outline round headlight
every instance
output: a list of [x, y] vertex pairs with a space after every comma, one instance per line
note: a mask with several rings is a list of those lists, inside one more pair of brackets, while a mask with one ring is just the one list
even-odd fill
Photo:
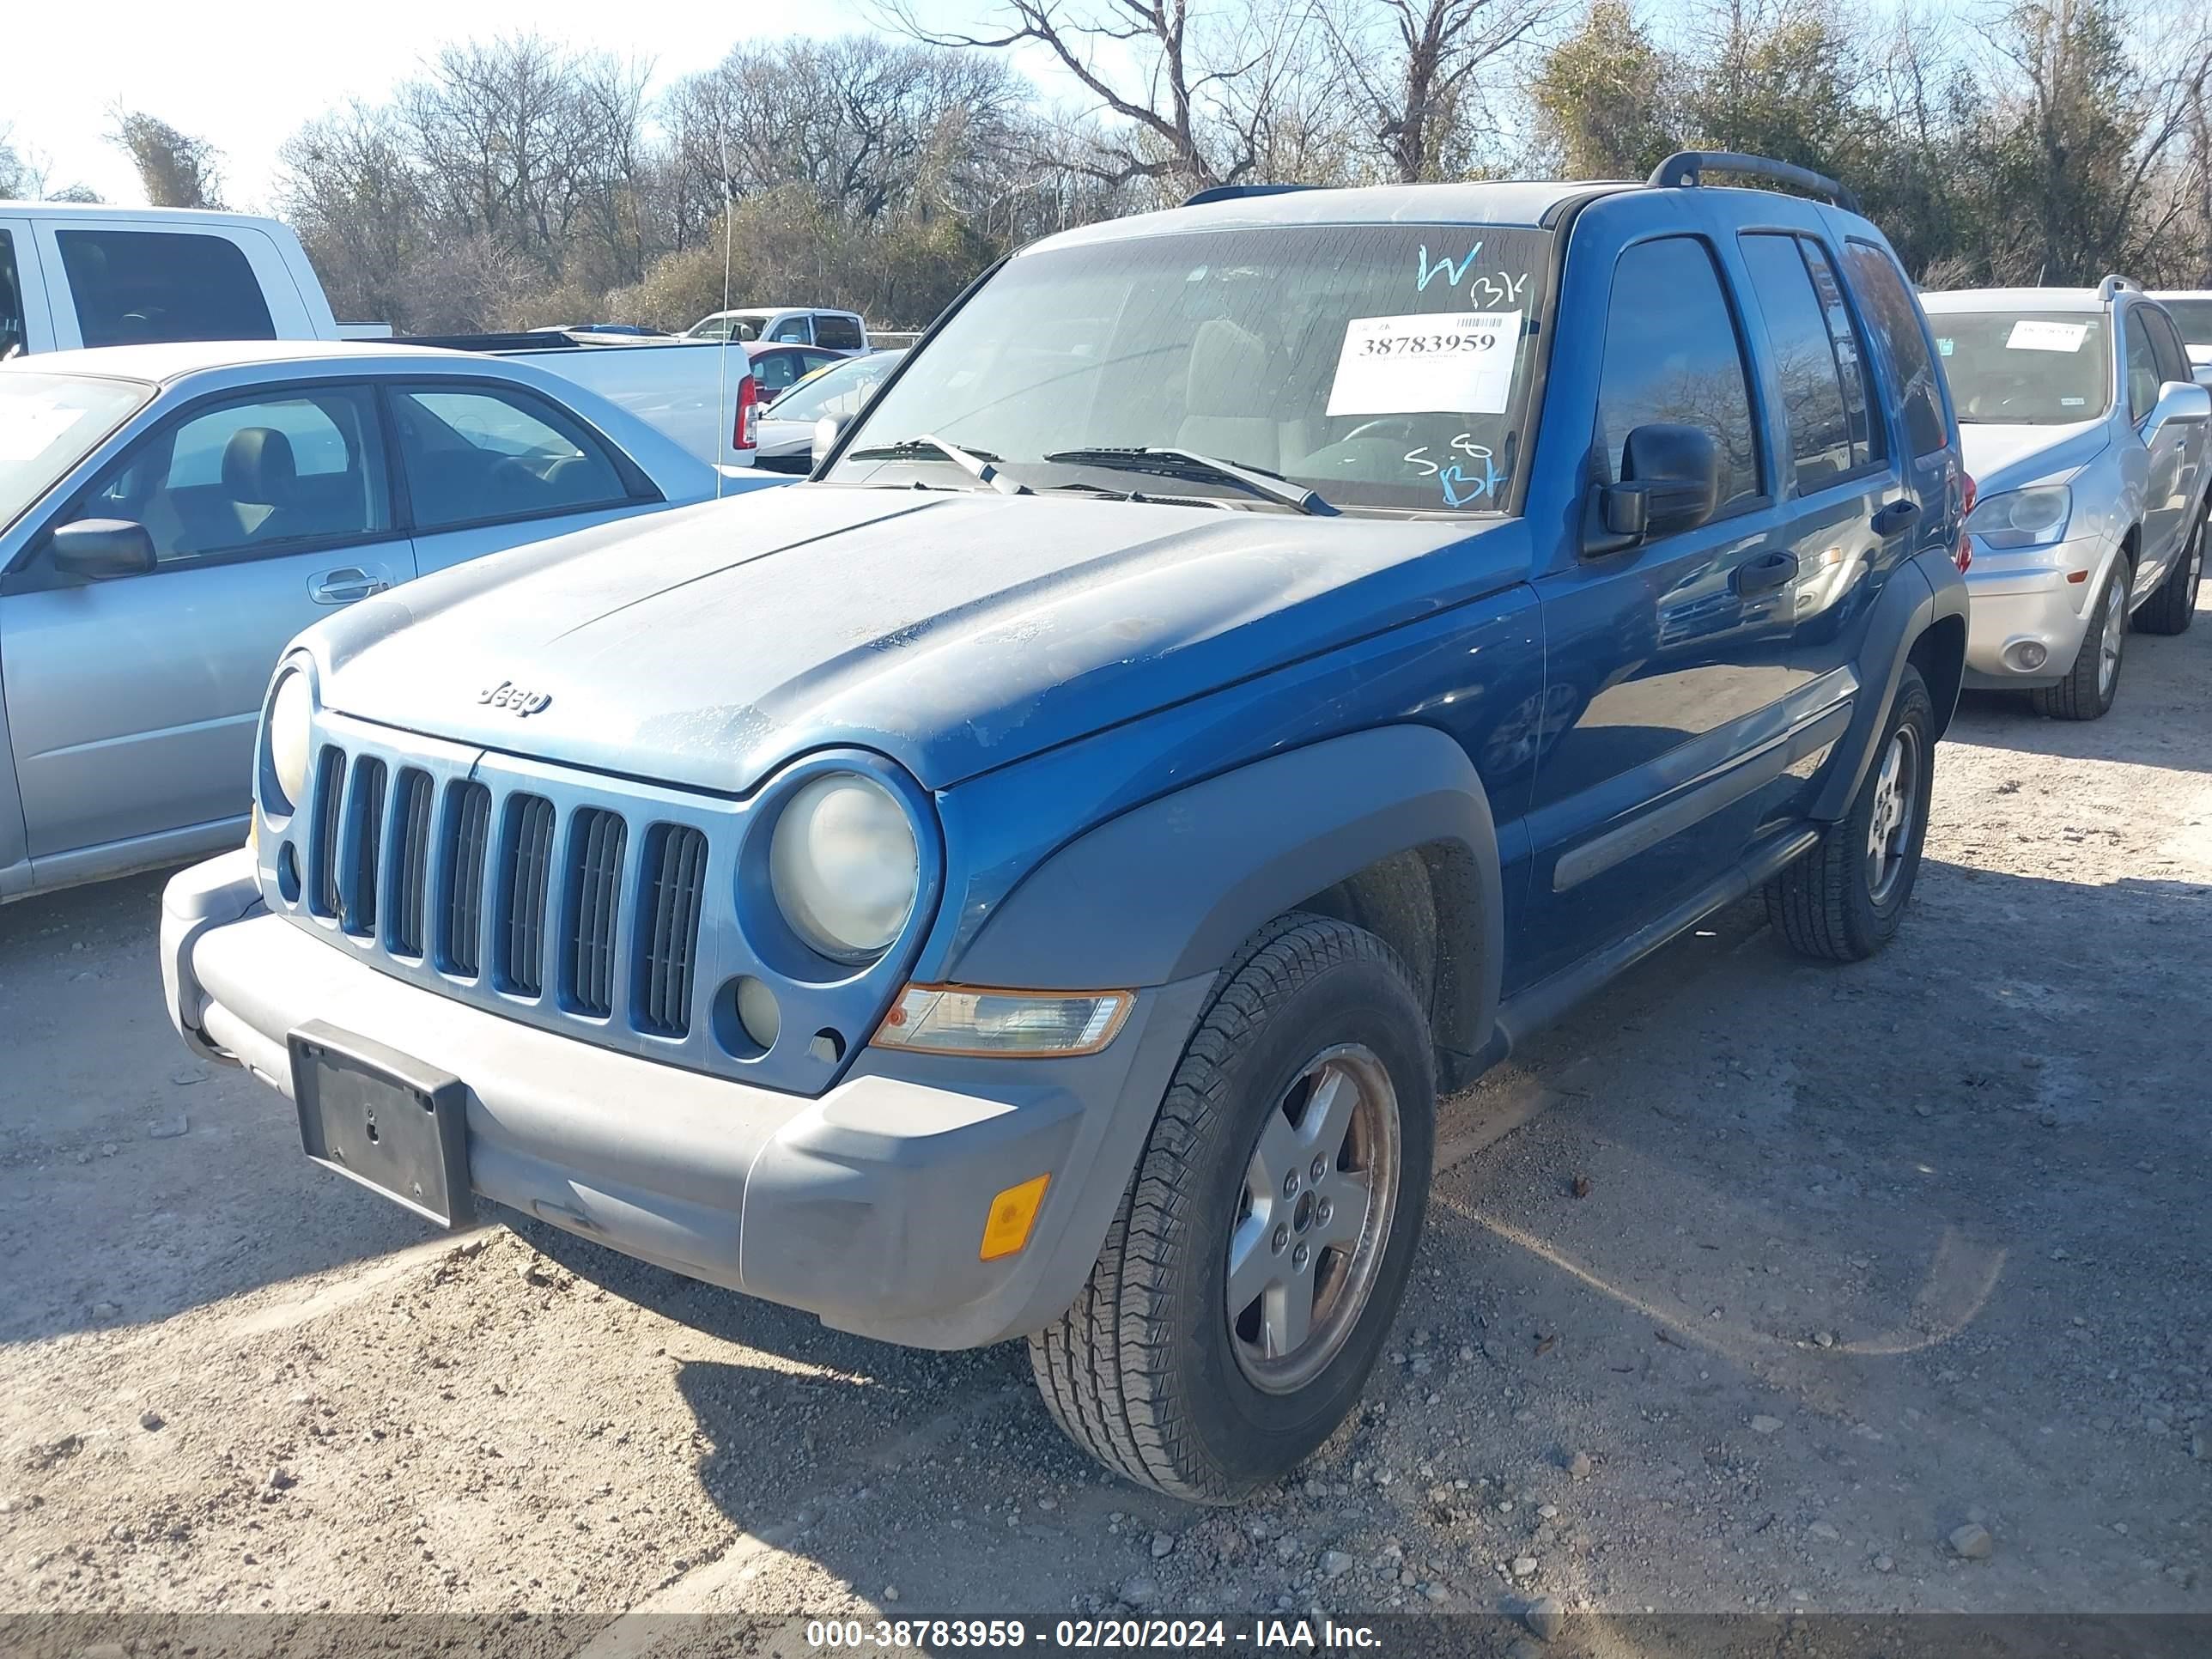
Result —
[[787, 922], [810, 946], [835, 960], [856, 963], [877, 957], [896, 938], [914, 905], [919, 885], [919, 854], [915, 832], [902, 805], [885, 787], [855, 773], [825, 774], [802, 787], [782, 810], [770, 846], [769, 872], [775, 896]]
[[295, 671], [287, 674], [279, 684], [271, 704], [268, 723], [269, 778], [280, 799], [264, 803], [270, 810], [289, 813], [303, 794], [307, 783], [312, 744], [311, 723], [312, 701], [306, 674]]

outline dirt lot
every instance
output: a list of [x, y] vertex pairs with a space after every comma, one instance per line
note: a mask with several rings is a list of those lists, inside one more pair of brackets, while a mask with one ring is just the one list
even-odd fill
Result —
[[[1062, 1444], [1031, 1393], [1018, 1347], [944, 1358], [876, 1346], [559, 1237], [492, 1228], [456, 1243], [305, 1164], [288, 1104], [234, 1072], [191, 1063], [158, 1009], [152, 878], [9, 908], [0, 927], [0, 1609], [540, 1611], [1015, 1612], [1440, 1608], [1507, 1613], [1550, 1594], [1571, 1612], [1565, 1651], [1591, 1612], [2212, 1609], [2212, 1224], [2207, 1079], [2212, 1079], [2212, 623], [2178, 641], [2134, 637], [2120, 708], [2101, 725], [2065, 727], [1996, 701], [1971, 702], [1939, 757], [1936, 819], [1913, 915], [1886, 958], [1840, 972], [1794, 963], [1745, 908], [1671, 949], [1449, 1109], [1431, 1224], [1395, 1343], [1361, 1414], [1294, 1483], [1238, 1512], [1191, 1511], [1111, 1481]], [[1988, 1558], [1961, 1559], [1946, 1540], [1971, 1522], [1988, 1531]], [[607, 1627], [593, 1651], [650, 1645], [635, 1624]]]

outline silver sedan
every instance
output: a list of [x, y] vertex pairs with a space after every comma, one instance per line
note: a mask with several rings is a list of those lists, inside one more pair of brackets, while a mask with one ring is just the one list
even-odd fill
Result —
[[288, 640], [320, 617], [434, 569], [592, 525], [714, 497], [714, 471], [613, 404], [533, 368], [475, 355], [373, 344], [277, 342], [162, 344], [58, 353], [0, 364], [0, 900], [172, 861], [238, 842], [246, 834], [252, 739], [270, 672]]

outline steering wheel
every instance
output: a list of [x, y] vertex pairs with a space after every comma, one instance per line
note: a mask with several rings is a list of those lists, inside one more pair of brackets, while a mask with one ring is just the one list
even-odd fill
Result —
[[1410, 437], [1415, 435], [1417, 429], [1413, 418], [1403, 416], [1387, 416], [1365, 422], [1335, 441], [1340, 444], [1347, 444], [1371, 435], [1381, 435], [1384, 428], [1395, 428], [1400, 437]]

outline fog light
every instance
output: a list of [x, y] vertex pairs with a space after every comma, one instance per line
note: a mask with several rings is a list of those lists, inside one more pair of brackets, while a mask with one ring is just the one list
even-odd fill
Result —
[[1042, 1175], [999, 1193], [991, 1202], [979, 1250], [980, 1259], [987, 1261], [1017, 1254], [1025, 1246], [1050, 1179], [1049, 1175]]
[[1079, 993], [985, 990], [911, 984], [903, 990], [873, 1036], [874, 1046], [970, 1055], [1058, 1057], [1096, 1054], [1113, 1040], [1134, 1003], [1133, 992]]
[[2025, 640], [2015, 641], [2006, 649], [2005, 657], [2012, 667], [2020, 672], [2033, 672], [2043, 667], [2048, 658], [2048, 649], [2039, 641]]
[[780, 1006], [771, 989], [761, 981], [750, 976], [740, 977], [736, 987], [735, 1001], [739, 1022], [747, 1037], [763, 1052], [773, 1048], [780, 1033]]

